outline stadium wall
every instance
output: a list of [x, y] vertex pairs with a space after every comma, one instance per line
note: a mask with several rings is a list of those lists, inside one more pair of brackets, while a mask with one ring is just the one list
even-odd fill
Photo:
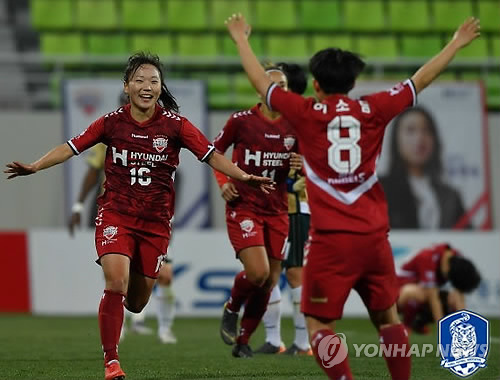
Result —
[[[2, 249], [0, 255], [0, 288], [9, 290], [0, 299], [0, 312], [30, 312], [41, 315], [77, 315], [96, 314], [104, 283], [101, 271], [95, 262], [95, 254], [93, 233], [89, 231], [79, 232], [71, 239], [64, 229], [31, 229], [14, 233], [0, 233], [0, 242]], [[174, 286], [178, 307], [178, 315], [191, 317], [218, 316], [222, 306], [229, 296], [234, 276], [241, 268], [228, 241], [225, 231], [214, 231], [184, 230], [176, 233], [169, 251], [174, 265]], [[500, 275], [498, 271], [500, 264], [500, 234], [496, 232], [469, 232], [425, 233], [423, 232], [392, 232], [390, 237], [397, 268], [421, 248], [435, 243], [450, 242], [477, 265], [483, 279], [480, 288], [467, 297], [468, 308], [486, 316], [500, 316]], [[350, 297], [344, 311], [346, 316], [367, 316], [364, 306], [355, 292]], [[284, 313], [290, 315], [291, 309], [289, 292], [283, 277], [281, 282]], [[153, 296], [147, 313], [153, 314], [156, 306]]]

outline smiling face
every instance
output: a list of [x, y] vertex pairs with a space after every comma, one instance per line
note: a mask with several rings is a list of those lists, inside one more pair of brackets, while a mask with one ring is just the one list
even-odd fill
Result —
[[414, 167], [423, 167], [430, 159], [435, 148], [435, 142], [433, 133], [426, 117], [420, 112], [409, 112], [400, 120], [397, 135], [397, 143], [400, 155], [407, 165]]
[[159, 71], [156, 67], [150, 64], [145, 64], [140, 66], [124, 84], [124, 92], [129, 95], [130, 102], [132, 106], [144, 112], [154, 107], [161, 93], [161, 89], [162, 85]]

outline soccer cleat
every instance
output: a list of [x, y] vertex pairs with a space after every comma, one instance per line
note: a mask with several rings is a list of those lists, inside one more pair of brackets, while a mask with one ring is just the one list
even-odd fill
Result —
[[294, 343], [284, 352], [286, 355], [290, 355], [294, 356], [298, 355], [309, 356], [313, 356], [313, 353], [311, 348], [306, 349], [308, 350], [303, 350], [301, 349]]
[[119, 362], [116, 360], [112, 360], [112, 361], [106, 364], [105, 367], [105, 380], [124, 380], [125, 378], [125, 374], [121, 368]]
[[252, 358], [253, 354], [251, 349], [249, 345], [245, 344], [236, 344], [233, 348], [232, 352], [232, 356], [236, 358]]
[[137, 334], [142, 335], [151, 335], [153, 332], [153, 330], [145, 325], [143, 322], [135, 322], [131, 324], [130, 331]]
[[177, 339], [170, 329], [166, 329], [164, 330], [159, 332], [158, 336], [161, 343], [166, 344], [175, 344], [177, 343]]
[[255, 353], [264, 354], [280, 354], [285, 352], [286, 348], [283, 343], [279, 346], [276, 346], [268, 342], [265, 342], [260, 348], [255, 351]]
[[224, 304], [223, 314], [220, 327], [220, 335], [225, 344], [231, 345], [235, 344], [236, 340], [237, 331], [238, 313], [231, 312], [227, 308], [227, 304], [228, 303]]

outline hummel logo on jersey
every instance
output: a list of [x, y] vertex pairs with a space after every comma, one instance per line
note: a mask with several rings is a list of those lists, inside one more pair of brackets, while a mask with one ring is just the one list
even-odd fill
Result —
[[237, 112], [233, 114], [233, 118], [237, 118], [242, 116], [251, 115], [252, 115], [252, 114], [251, 110], [245, 110], [247, 111], [243, 111]]
[[131, 136], [132, 138], [147, 139], [148, 139], [149, 136], [147, 135], [143, 136], [145, 135], [139, 135], [132, 133]]
[[336, 112], [345, 112], [350, 111], [349, 106], [348, 104], [341, 99], [340, 98], [338, 102], [336, 105]]
[[180, 117], [175, 114], [169, 111], [165, 111], [161, 114], [166, 117], [174, 119], [178, 121], [180, 121]]
[[264, 137], [268, 139], [280, 139], [280, 135], [278, 134], [271, 134], [265, 133]]

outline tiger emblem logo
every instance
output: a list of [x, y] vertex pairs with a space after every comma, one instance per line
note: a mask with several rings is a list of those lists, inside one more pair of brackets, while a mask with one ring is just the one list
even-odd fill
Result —
[[447, 316], [439, 321], [439, 348], [442, 359], [441, 366], [448, 369], [456, 375], [462, 377], [468, 377], [481, 368], [486, 367], [486, 360], [489, 349], [489, 324], [488, 320], [481, 316], [466, 310], [463, 310]]

